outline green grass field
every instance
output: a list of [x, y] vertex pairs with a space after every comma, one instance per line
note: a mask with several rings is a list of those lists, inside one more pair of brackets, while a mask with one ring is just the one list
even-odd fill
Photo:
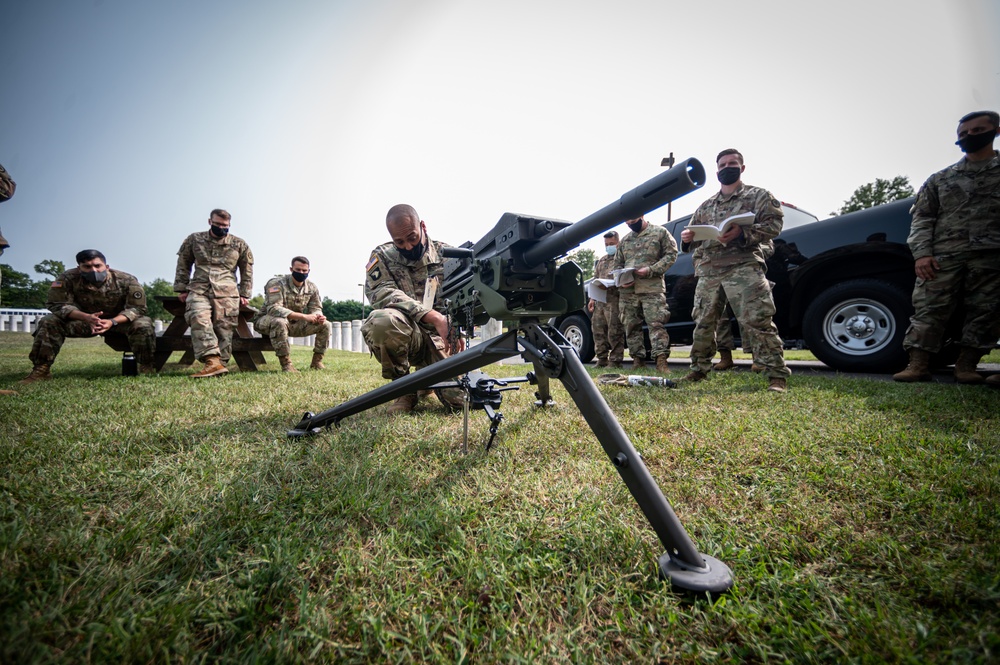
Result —
[[[504, 422], [492, 451], [482, 453], [487, 418], [474, 412], [470, 454], [461, 453], [462, 419], [427, 401], [414, 415], [389, 419], [380, 406], [312, 439], [286, 440], [285, 433], [306, 410], [320, 411], [382, 384], [375, 361], [361, 354], [330, 352], [327, 371], [280, 374], [271, 355], [265, 371], [194, 382], [175, 364], [156, 377], [119, 377], [120, 357], [96, 340], [69, 340], [53, 368], [54, 378], [0, 399], [0, 663], [69, 662], [533, 662], [604, 663], [803, 662], [920, 663], [995, 662], [1000, 656], [1000, 391], [949, 384], [904, 385], [862, 379], [793, 375], [788, 394], [767, 393], [761, 376], [733, 371], [681, 389], [602, 387], [602, 391], [699, 550], [729, 564], [737, 584], [730, 593], [714, 598], [679, 595], [655, 574], [662, 546], [561, 385], [553, 384], [557, 408], [535, 411], [530, 388], [504, 394]], [[0, 334], [0, 387], [9, 388], [29, 371], [27, 334]], [[495, 376], [523, 374], [524, 366], [491, 366]], [[296, 365], [306, 367], [310, 350], [295, 346]]]

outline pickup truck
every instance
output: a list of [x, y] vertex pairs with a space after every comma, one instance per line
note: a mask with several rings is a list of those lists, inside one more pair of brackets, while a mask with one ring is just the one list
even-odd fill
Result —
[[[907, 356], [901, 344], [912, 312], [911, 293], [915, 279], [912, 256], [906, 242], [910, 226], [913, 197], [821, 221], [797, 208], [784, 204], [785, 224], [782, 232], [775, 240], [775, 254], [767, 261], [767, 277], [772, 283], [776, 309], [775, 322], [786, 347], [808, 348], [821, 362], [838, 371], [892, 372], [906, 365]], [[672, 345], [690, 345], [694, 326], [691, 316], [696, 279], [690, 253], [682, 253], [663, 279], [671, 318], [668, 327]], [[589, 316], [585, 310], [576, 310], [553, 320], [586, 362], [595, 356]], [[681, 247], [680, 233], [690, 220], [690, 215], [664, 224]], [[944, 351], [938, 361], [949, 363]], [[734, 320], [734, 335], [740, 336]]]

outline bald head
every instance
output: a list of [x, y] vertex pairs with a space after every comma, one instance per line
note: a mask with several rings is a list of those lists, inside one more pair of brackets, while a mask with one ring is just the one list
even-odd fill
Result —
[[414, 207], [406, 204], [399, 204], [392, 207], [386, 215], [386, 226], [395, 247], [405, 253], [423, 244], [424, 225]]

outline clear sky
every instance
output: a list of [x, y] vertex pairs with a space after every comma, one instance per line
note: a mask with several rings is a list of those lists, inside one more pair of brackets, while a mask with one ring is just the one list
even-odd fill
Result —
[[[864, 183], [904, 174], [914, 186], [962, 156], [954, 144], [956, 120], [970, 110], [1000, 109], [1000, 3], [995, 0], [681, 1], [459, 0], [200, 0], [4, 0], [0, 5], [0, 160], [19, 184], [15, 198], [0, 206], [0, 227], [12, 246], [0, 260], [36, 278], [32, 266], [47, 258], [71, 265], [78, 249], [100, 248], [113, 266], [147, 281], [173, 278], [177, 249], [186, 234], [207, 229], [208, 211], [219, 206], [233, 213], [232, 232], [248, 241], [256, 257], [255, 294], [270, 275], [286, 272], [292, 255], [305, 254], [324, 297], [360, 299], [363, 268], [373, 247], [388, 240], [383, 217], [392, 204], [412, 203], [422, 215], [433, 238], [455, 244], [481, 238], [506, 211], [577, 221], [660, 172], [661, 157], [698, 158], [714, 174], [714, 157], [722, 148], [737, 147], [746, 156], [745, 180], [824, 218]], [[706, 187], [674, 203], [673, 216], [689, 213], [718, 187], [712, 179]], [[647, 217], [666, 222], [666, 208]]]

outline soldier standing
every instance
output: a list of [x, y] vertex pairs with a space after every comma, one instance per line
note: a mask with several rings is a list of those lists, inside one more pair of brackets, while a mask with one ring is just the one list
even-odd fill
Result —
[[695, 324], [691, 354], [691, 370], [684, 380], [697, 381], [705, 379], [712, 368], [711, 361], [716, 351], [716, 329], [727, 302], [719, 296], [724, 294], [732, 307], [742, 332], [748, 339], [756, 363], [762, 366], [769, 381], [768, 391], [785, 392], [790, 372], [783, 360], [783, 345], [773, 321], [775, 309], [769, 284], [765, 276], [765, 255], [769, 242], [781, 232], [784, 217], [779, 201], [765, 189], [744, 184], [740, 178], [745, 168], [742, 153], [728, 148], [717, 155], [717, 176], [721, 184], [720, 192], [701, 204], [692, 217], [689, 225], [702, 224], [718, 225], [728, 217], [747, 212], [755, 213], [753, 222], [745, 226], [734, 225], [715, 240], [693, 241], [695, 233], [686, 227], [680, 237], [685, 248], [692, 247], [697, 283], [692, 314]]
[[298, 372], [291, 363], [288, 337], [316, 336], [310, 368], [320, 370], [325, 369], [322, 360], [329, 343], [331, 328], [322, 311], [322, 303], [318, 287], [308, 279], [311, 265], [305, 256], [296, 256], [291, 260], [290, 274], [274, 276], [265, 286], [265, 304], [253, 323], [255, 330], [262, 335], [269, 336], [283, 372]]
[[[231, 357], [232, 331], [237, 326], [240, 307], [247, 305], [252, 291], [252, 276], [253, 256], [247, 243], [238, 237], [230, 235], [231, 216], [226, 210], [215, 209], [210, 214], [208, 231], [192, 233], [183, 242], [178, 252], [177, 266], [173, 288], [185, 306], [185, 318], [191, 328], [192, 346], [196, 358], [205, 363], [205, 367], [191, 378], [203, 378], [224, 374], [229, 371], [224, 364]], [[241, 274], [238, 286], [235, 275], [237, 268]]]
[[[366, 267], [365, 295], [374, 308], [362, 326], [361, 332], [372, 353], [381, 362], [383, 378], [394, 380], [407, 376], [411, 366], [420, 368], [448, 357], [452, 349], [452, 331], [439, 290], [443, 273], [443, 261], [439, 250], [449, 245], [429, 239], [426, 226], [412, 206], [400, 204], [390, 208], [386, 218], [386, 226], [392, 240], [375, 248]], [[390, 414], [414, 411], [419, 396], [415, 393], [398, 398], [387, 408]], [[442, 403], [451, 408], [462, 408], [464, 397], [460, 389], [434, 390]], [[456, 347], [461, 351], [461, 339], [455, 339]]]
[[[606, 287], [598, 283], [598, 288], [606, 288], [606, 302], [599, 302], [593, 299], [589, 300], [588, 309], [592, 314], [592, 328], [597, 359], [596, 367], [622, 367], [624, 352], [624, 331], [620, 317], [619, 288], [614, 286]], [[606, 254], [597, 260], [594, 271], [594, 279], [611, 279], [615, 255], [619, 242], [619, 234], [615, 231], [610, 231], [603, 235]]]
[[665, 295], [663, 276], [676, 260], [678, 249], [673, 237], [663, 226], [649, 224], [642, 216], [626, 222], [631, 232], [622, 239], [615, 254], [614, 265], [616, 269], [634, 269], [631, 281], [621, 283], [620, 294], [620, 314], [634, 368], [644, 367], [646, 363], [642, 325], [644, 318], [648, 326], [651, 345], [651, 352], [657, 371], [665, 373], [669, 371], [670, 338], [666, 327], [670, 317]]
[[109, 268], [103, 253], [90, 248], [75, 255], [78, 266], [63, 273], [50, 285], [47, 307], [52, 313], [43, 317], [38, 324], [29, 358], [33, 364], [33, 371], [19, 383], [26, 384], [51, 378], [50, 368], [67, 337], [91, 337], [113, 331], [126, 335], [142, 374], [154, 374], [155, 333], [152, 321], [146, 314], [146, 299], [142, 286], [133, 275]]
[[[0, 202], [7, 201], [12, 197], [17, 186], [2, 165], [0, 165]], [[10, 246], [0, 232], [0, 255], [2, 255], [5, 249]]]
[[[908, 367], [892, 377], [897, 381], [908, 382], [930, 380], [929, 357], [941, 349], [948, 320], [960, 303], [966, 311], [960, 340], [961, 348], [954, 370], [955, 381], [965, 384], [982, 383], [984, 379], [977, 371], [979, 359], [995, 344], [1000, 333], [1000, 198], [1000, 152], [993, 150], [993, 142], [1000, 130], [1000, 115], [992, 110], [969, 113], [959, 120], [956, 143], [966, 155], [959, 162], [932, 175], [921, 187], [912, 209], [912, 222], [908, 242], [915, 261], [916, 280], [912, 296], [914, 311], [903, 343], [909, 354]], [[1000, 379], [991, 375], [990, 383], [1000, 385]]]

